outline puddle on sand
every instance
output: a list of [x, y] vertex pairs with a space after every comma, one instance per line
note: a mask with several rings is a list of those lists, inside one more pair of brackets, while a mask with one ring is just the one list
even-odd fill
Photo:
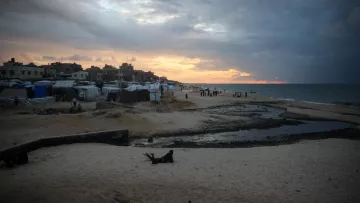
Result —
[[227, 132], [219, 133], [188, 136], [164, 137], [154, 139], [152, 143], [148, 143], [146, 139], [142, 139], [134, 140], [132, 144], [134, 146], [146, 146], [153, 147], [172, 144], [177, 140], [179, 140], [187, 142], [206, 143], [238, 141], [252, 141], [267, 140], [268, 137], [276, 138], [277, 137], [287, 135], [309, 133], [336, 130], [353, 127], [352, 125], [347, 123], [342, 122], [328, 121], [305, 121], [304, 124], [299, 125], [295, 126], [283, 126], [275, 128], [266, 129], [262, 129], [242, 130], [235, 132]]
[[204, 109], [203, 112], [223, 115], [242, 116], [248, 116], [260, 118], [264, 118], [281, 119], [279, 115], [284, 112], [285, 112], [285, 110], [272, 107], [270, 107], [259, 105], [246, 104], [244, 105], [239, 105], [229, 106], [219, 107]]

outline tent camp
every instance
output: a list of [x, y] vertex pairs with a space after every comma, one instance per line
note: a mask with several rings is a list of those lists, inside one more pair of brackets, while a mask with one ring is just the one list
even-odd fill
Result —
[[92, 101], [96, 100], [96, 98], [100, 96], [100, 93], [99, 88], [98, 88], [94, 86], [75, 86], [74, 89], [76, 89], [80, 100], [88, 101]]

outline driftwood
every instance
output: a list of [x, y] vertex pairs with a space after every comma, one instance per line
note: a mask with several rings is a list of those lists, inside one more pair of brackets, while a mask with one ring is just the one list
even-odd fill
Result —
[[18, 157], [40, 148], [45, 147], [57, 146], [61, 145], [77, 143], [105, 143], [114, 145], [125, 146], [129, 146], [128, 134], [128, 130], [114, 130], [110, 131], [104, 131], [96, 132], [66, 136], [51, 137], [47, 138], [43, 138], [29, 142], [9, 148], [0, 151], [0, 161], [4, 160], [14, 159], [18, 159]]
[[154, 153], [145, 153], [144, 155], [149, 158], [152, 162], [152, 164], [165, 163], [172, 163], [174, 162], [173, 157], [173, 150], [170, 150], [168, 153], [160, 158], [155, 158]]

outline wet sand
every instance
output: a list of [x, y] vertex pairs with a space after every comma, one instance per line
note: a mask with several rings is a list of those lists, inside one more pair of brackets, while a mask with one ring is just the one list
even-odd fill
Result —
[[[161, 104], [156, 104], [149, 102], [143, 102], [131, 105], [132, 109], [118, 105], [111, 109], [96, 109], [95, 103], [83, 103], [82, 105], [86, 112], [78, 114], [40, 115], [32, 114], [34, 108], [70, 108], [70, 103], [39, 104], [5, 110], [0, 112], [0, 123], [2, 131], [0, 138], [0, 149], [12, 146], [39, 138], [64, 135], [97, 131], [120, 129], [129, 129], [131, 137], [144, 137], [201, 134], [230, 131], [235, 131], [243, 129], [263, 129], [277, 127], [285, 125], [297, 125], [299, 122], [291, 119], [304, 120], [332, 120], [350, 122], [355, 126], [360, 124], [360, 109], [337, 105], [325, 105], [277, 100], [266, 98], [258, 98], [253, 96], [246, 98], [233, 98], [229, 92], [215, 97], [201, 97], [199, 93], [188, 93], [189, 98], [185, 100], [185, 92], [175, 91], [175, 97], [165, 98]], [[245, 106], [242, 112], [230, 112], [214, 111], [214, 106], [222, 107], [228, 105], [246, 105], [259, 106], [259, 109], [274, 107], [269, 112], [269, 117], [267, 112], [247, 112]], [[282, 117], [278, 116], [282, 111], [287, 112]], [[27, 111], [30, 114], [19, 114]]]
[[360, 183], [360, 141], [354, 141], [338, 139], [329, 139], [318, 141], [308, 141], [296, 144], [271, 147], [232, 149], [175, 149], [175, 164], [165, 164], [153, 165], [141, 154], [145, 152], [155, 152], [156, 156], [166, 153], [168, 149], [151, 149], [127, 147], [122, 147], [100, 144], [78, 144], [42, 149], [30, 153], [30, 164], [12, 169], [0, 168], [0, 199], [4, 202], [130, 202], [165, 202], [217, 202], [294, 202], [299, 203], [320, 202], [339, 203], [360, 201], [358, 190]]

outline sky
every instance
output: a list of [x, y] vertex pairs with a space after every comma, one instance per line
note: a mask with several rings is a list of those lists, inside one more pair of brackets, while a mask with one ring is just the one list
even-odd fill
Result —
[[6, 62], [13, 56], [18, 61], [26, 63], [33, 62], [38, 65], [59, 61], [80, 63], [85, 69], [93, 65], [102, 67], [106, 64], [118, 67], [123, 62], [133, 63], [135, 69], [150, 70], [161, 76], [166, 76], [171, 79], [189, 83], [276, 83], [360, 83], [360, 1], [356, 0], [147, 0], [0, 0], [0, 62]]

